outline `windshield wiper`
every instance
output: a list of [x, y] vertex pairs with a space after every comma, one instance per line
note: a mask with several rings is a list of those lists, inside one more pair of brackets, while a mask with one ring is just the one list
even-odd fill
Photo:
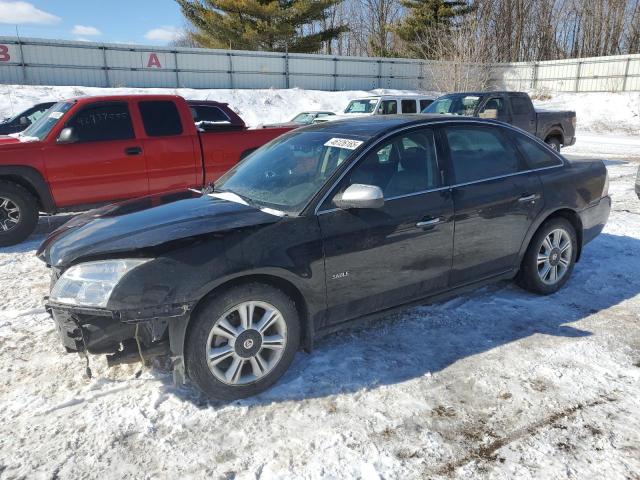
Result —
[[234, 195], [238, 197], [248, 204], [248, 205], [256, 207], [257, 206], [255, 201], [254, 201], [249, 197], [248, 196], [239, 194], [234, 191], [227, 189], [223, 189], [213, 187], [213, 193], [229, 193]]

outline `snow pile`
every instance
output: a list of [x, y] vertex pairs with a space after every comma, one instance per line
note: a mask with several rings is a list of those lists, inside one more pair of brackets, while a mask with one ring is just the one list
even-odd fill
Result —
[[534, 100], [534, 105], [538, 108], [553, 110], [571, 110], [576, 111], [578, 134], [585, 132], [598, 133], [610, 133], [640, 135], [640, 92], [618, 93], [605, 93], [560, 93], [552, 95], [550, 99], [540, 100]]
[[[7, 116], [20, 111], [38, 102], [63, 99], [77, 96], [96, 95], [168, 93], [180, 95], [188, 99], [208, 99], [227, 103], [251, 126], [290, 120], [298, 113], [305, 110], [323, 110], [342, 112], [351, 99], [372, 94], [398, 94], [407, 93], [414, 94], [418, 92], [394, 90], [352, 91], [332, 92], [296, 89], [220, 90], [141, 88], [106, 88], [58, 86], [0, 85], [0, 117]], [[628, 134], [640, 134], [640, 93], [561, 93], [544, 100], [533, 100], [537, 108], [572, 110], [577, 112], [579, 134], [586, 132]], [[436, 98], [438, 92], [427, 92]]]
[[[176, 94], [192, 100], [210, 100], [228, 103], [245, 121], [249, 126], [288, 121], [298, 113], [307, 110], [320, 110], [342, 112], [352, 98], [378, 94], [402, 94], [415, 92], [396, 90], [348, 91], [334, 92], [295, 89], [261, 89], [255, 90], [201, 89], [123, 88], [106, 88], [58, 86], [0, 85], [0, 117], [12, 115], [38, 102], [58, 100], [74, 97], [92, 95], [145, 94]], [[438, 93], [432, 93], [434, 99]]]

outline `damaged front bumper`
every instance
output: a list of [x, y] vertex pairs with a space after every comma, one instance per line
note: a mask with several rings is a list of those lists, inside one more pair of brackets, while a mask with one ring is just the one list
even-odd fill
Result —
[[45, 299], [45, 308], [55, 322], [60, 339], [67, 352], [77, 352], [83, 354], [106, 354], [109, 366], [125, 363], [144, 362], [153, 357], [168, 355], [182, 358], [182, 348], [171, 348], [169, 331], [171, 323], [181, 322], [186, 320], [190, 314], [193, 305], [189, 303], [174, 304], [138, 309], [116, 311], [97, 308], [88, 308], [57, 303]]

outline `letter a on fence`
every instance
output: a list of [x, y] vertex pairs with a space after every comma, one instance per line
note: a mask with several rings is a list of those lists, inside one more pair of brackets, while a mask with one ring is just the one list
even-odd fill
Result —
[[147, 68], [154, 68], [152, 67], [158, 68], [162, 68], [161, 62], [160, 61], [156, 53], [150, 53], [148, 61]]

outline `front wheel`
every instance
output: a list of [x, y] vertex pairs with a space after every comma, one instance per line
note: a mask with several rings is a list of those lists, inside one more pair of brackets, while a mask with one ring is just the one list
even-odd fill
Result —
[[268, 389], [283, 375], [290, 365], [298, 348], [300, 333], [298, 314], [293, 300], [281, 291], [266, 284], [253, 283], [233, 288], [224, 292], [208, 301], [194, 319], [187, 338], [185, 358], [188, 376], [210, 397], [225, 400], [233, 400], [254, 395]]
[[10, 246], [21, 242], [27, 238], [36, 228], [39, 216], [37, 202], [33, 195], [20, 185], [8, 182], [0, 181], [0, 246]]
[[532, 292], [546, 295], [554, 293], [560, 289], [568, 280], [573, 270], [578, 249], [575, 230], [569, 221], [563, 218], [554, 218], [544, 223], [538, 230], [532, 239], [523, 260], [517, 278], [517, 283], [523, 288]]

